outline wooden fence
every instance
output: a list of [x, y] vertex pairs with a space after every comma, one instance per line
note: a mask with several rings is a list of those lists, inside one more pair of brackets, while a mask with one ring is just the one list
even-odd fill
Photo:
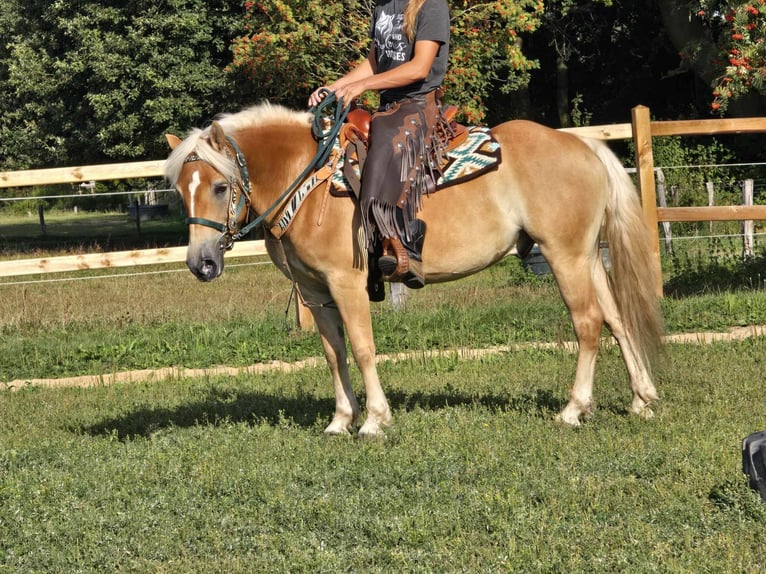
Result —
[[[660, 250], [659, 223], [673, 221], [766, 220], [766, 206], [658, 207], [654, 173], [652, 138], [675, 135], [706, 135], [766, 132], [766, 118], [720, 119], [676, 121], [651, 121], [649, 107], [638, 106], [632, 109], [632, 123], [563, 129], [580, 135], [604, 140], [633, 139], [635, 143], [638, 181], [645, 215], [652, 229], [656, 231], [653, 243], [653, 250], [658, 268], [660, 264]], [[0, 263], [0, 277], [29, 274], [177, 262], [185, 260], [185, 248], [171, 248], [50, 258], [5, 261]], [[0, 188], [4, 188], [134, 178], [159, 177], [164, 174], [164, 160], [142, 162], [7, 172], [0, 172]], [[239, 242], [231, 254], [236, 257], [266, 254], [262, 241]], [[657, 286], [658, 294], [662, 294], [661, 279]]]
[[[607, 140], [616, 139], [633, 139], [635, 144], [637, 177], [645, 216], [654, 233], [653, 250], [658, 271], [660, 267], [660, 246], [659, 224], [663, 222], [681, 221], [688, 222], [738, 220], [742, 221], [766, 219], [766, 205], [735, 206], [681, 207], [658, 207], [655, 183], [652, 144], [652, 137], [752, 133], [766, 132], [766, 118], [750, 118], [668, 121], [651, 121], [649, 108], [641, 105], [632, 109], [632, 122], [628, 124], [619, 124], [612, 126], [598, 126], [566, 130], [583, 135]], [[658, 273], [657, 293], [662, 295], [661, 273]]]

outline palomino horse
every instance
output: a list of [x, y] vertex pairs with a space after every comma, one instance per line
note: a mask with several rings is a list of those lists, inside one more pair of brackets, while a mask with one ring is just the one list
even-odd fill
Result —
[[[628, 373], [633, 394], [630, 412], [646, 417], [653, 416], [649, 404], [658, 398], [650, 373], [650, 361], [659, 344], [661, 327], [649, 235], [634, 185], [613, 153], [604, 144], [525, 121], [511, 121], [494, 127], [491, 132], [502, 147], [503, 162], [487, 174], [423, 197], [421, 215], [428, 227], [423, 252], [423, 269], [427, 283], [450, 281], [478, 272], [503, 258], [525, 234], [535, 240], [550, 266], [572, 319], [579, 347], [575, 379], [568, 403], [556, 419], [572, 426], [591, 413], [594, 369], [604, 321], [618, 342]], [[190, 223], [187, 265], [201, 281], [211, 281], [223, 273], [223, 253], [249, 213], [270, 214], [276, 203], [291, 203], [283, 192], [312, 160], [318, 145], [311, 128], [312, 114], [265, 103], [238, 113], [222, 116], [205, 130], [194, 130], [183, 140], [167, 135], [172, 151], [166, 163], [166, 175], [183, 197]], [[359, 435], [378, 436], [393, 418], [378, 377], [367, 285], [367, 260], [358, 205], [352, 199], [328, 197], [319, 189], [307, 196], [291, 225], [279, 239], [267, 230], [266, 245], [272, 260], [294, 281], [315, 319], [334, 384], [336, 407], [326, 433], [349, 433], [361, 412], [350, 382], [344, 328], [365, 386], [367, 415]], [[609, 243], [612, 269], [608, 274], [599, 255], [599, 240], [602, 232]], [[281, 204], [266, 228], [283, 212]]]

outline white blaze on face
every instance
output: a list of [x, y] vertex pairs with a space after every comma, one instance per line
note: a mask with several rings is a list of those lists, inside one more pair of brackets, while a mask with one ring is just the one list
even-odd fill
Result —
[[194, 205], [194, 196], [196, 191], [201, 183], [199, 171], [195, 170], [192, 176], [191, 182], [188, 187], [189, 197], [189, 217], [193, 217]]

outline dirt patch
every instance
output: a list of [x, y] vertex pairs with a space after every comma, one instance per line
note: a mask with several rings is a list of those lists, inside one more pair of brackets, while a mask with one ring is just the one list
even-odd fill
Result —
[[[8, 390], [17, 390], [24, 387], [35, 386], [54, 388], [63, 387], [86, 387], [101, 386], [123, 383], [152, 382], [162, 380], [224, 375], [233, 376], [244, 374], [261, 374], [275, 371], [290, 372], [321, 366], [325, 364], [324, 358], [315, 357], [291, 363], [275, 361], [243, 367], [220, 366], [200, 369], [188, 369], [181, 367], [168, 367], [157, 369], [145, 369], [98, 375], [89, 375], [63, 378], [19, 379], [5, 383], [0, 383], [0, 388]], [[530, 348], [559, 348], [574, 352], [578, 346], [573, 342], [522, 343], [478, 349], [462, 348], [377, 355], [377, 362], [391, 362], [424, 358], [445, 357], [457, 357], [465, 359], [474, 359], [490, 355]], [[724, 332], [704, 332], [669, 335], [663, 338], [664, 343], [697, 344], [707, 344], [720, 341], [728, 342], [742, 340], [755, 337], [766, 337], [766, 325], [733, 327]], [[614, 338], [603, 339], [603, 344], [609, 346], [615, 344]]]

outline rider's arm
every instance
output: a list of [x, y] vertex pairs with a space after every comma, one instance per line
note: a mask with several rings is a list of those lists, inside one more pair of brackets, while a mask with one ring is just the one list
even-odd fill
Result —
[[[337, 99], [350, 102], [367, 90], [380, 90], [401, 87], [426, 78], [430, 71], [437, 54], [440, 44], [430, 40], [422, 40], [415, 43], [414, 55], [412, 59], [392, 69], [379, 73], [375, 73], [375, 63], [373, 50], [369, 54], [367, 59], [343, 77], [327, 88], [334, 93]], [[315, 91], [308, 102], [313, 106], [321, 100]], [[316, 96], [316, 102], [312, 103]]]
[[342, 95], [356, 91], [355, 97], [367, 90], [379, 90], [403, 87], [426, 78], [432, 67], [440, 46], [439, 42], [428, 40], [416, 41], [412, 59], [390, 70], [362, 78], [348, 86], [342, 86], [347, 89]]
[[331, 92], [335, 92], [339, 89], [345, 86], [362, 80], [376, 73], [376, 65], [374, 53], [374, 47], [369, 53], [366, 59], [361, 62], [349, 72], [328, 86], [323, 86], [314, 91], [309, 98], [309, 106], [316, 106], [322, 99], [321, 91], [328, 90]]

